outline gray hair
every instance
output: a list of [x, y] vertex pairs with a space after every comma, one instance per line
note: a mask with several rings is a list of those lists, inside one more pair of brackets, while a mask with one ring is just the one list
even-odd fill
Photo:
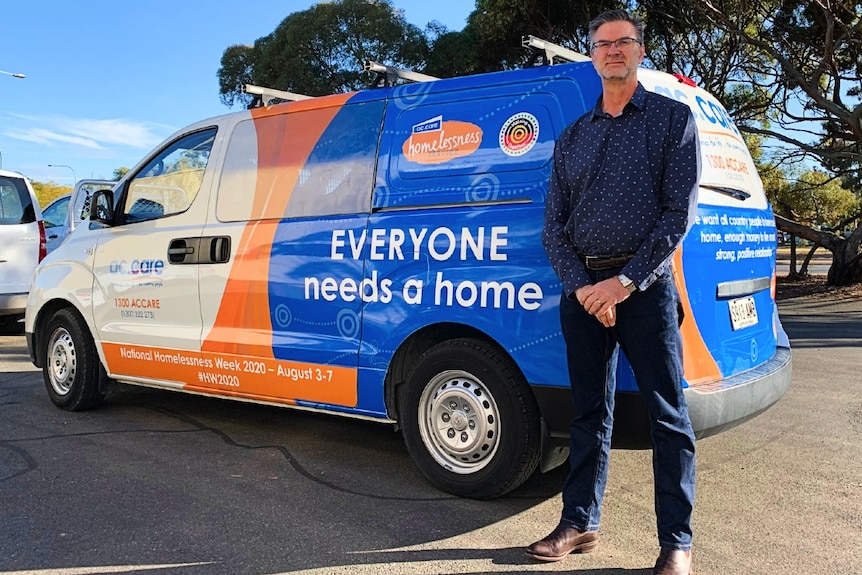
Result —
[[631, 23], [635, 28], [638, 40], [643, 44], [645, 25], [641, 19], [631, 14], [625, 10], [611, 10], [602, 13], [592, 20], [589, 24], [589, 34], [590, 42], [592, 42], [595, 34], [599, 27], [606, 23], [618, 21], [625, 21]]

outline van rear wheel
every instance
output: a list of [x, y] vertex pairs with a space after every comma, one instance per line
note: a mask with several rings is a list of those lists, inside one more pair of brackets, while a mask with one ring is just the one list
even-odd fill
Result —
[[56, 406], [69, 411], [77, 411], [89, 409], [98, 405], [105, 397], [99, 390], [101, 381], [107, 377], [98, 357], [93, 339], [83, 319], [71, 310], [64, 309], [59, 311], [53, 316], [48, 324], [44, 341], [43, 377], [49, 397]]
[[464, 338], [442, 342], [434, 346], [421, 356], [404, 385], [399, 387], [399, 411], [406, 445], [409, 453], [428, 480], [443, 491], [467, 498], [487, 499], [501, 496], [522, 484], [536, 470], [540, 455], [540, 424], [537, 407], [527, 384], [517, 367], [503, 352], [479, 340]]

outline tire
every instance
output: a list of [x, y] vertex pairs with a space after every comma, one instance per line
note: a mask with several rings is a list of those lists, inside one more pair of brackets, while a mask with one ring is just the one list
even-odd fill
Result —
[[80, 411], [92, 408], [100, 404], [104, 398], [104, 394], [100, 392], [100, 383], [107, 378], [98, 356], [93, 339], [83, 319], [76, 313], [66, 308], [57, 312], [48, 323], [44, 338], [39, 338], [44, 342], [43, 377], [50, 400], [59, 408], [70, 411]]
[[404, 384], [399, 387], [399, 412], [407, 450], [425, 477], [439, 489], [458, 496], [477, 499], [489, 499], [501, 496], [522, 484], [535, 471], [540, 459], [540, 421], [535, 401], [520, 371], [504, 353], [479, 340], [464, 338], [438, 343], [421, 356]]

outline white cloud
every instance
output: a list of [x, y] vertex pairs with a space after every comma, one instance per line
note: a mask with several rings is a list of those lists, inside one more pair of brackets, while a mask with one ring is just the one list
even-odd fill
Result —
[[160, 142], [167, 134], [173, 131], [171, 127], [156, 124], [136, 122], [124, 119], [103, 119], [73, 118], [53, 116], [33, 116], [9, 114], [26, 122], [27, 127], [19, 127], [5, 130], [5, 135], [11, 138], [49, 145], [56, 143], [69, 144], [93, 150], [104, 150], [106, 146], [110, 147], [123, 146], [139, 149], [150, 149]]
[[20, 140], [41, 144], [63, 143], [76, 145], [91, 149], [101, 150], [105, 149], [95, 141], [89, 138], [72, 136], [47, 130], [40, 128], [33, 128], [25, 130], [11, 130], [4, 132], [8, 137]]

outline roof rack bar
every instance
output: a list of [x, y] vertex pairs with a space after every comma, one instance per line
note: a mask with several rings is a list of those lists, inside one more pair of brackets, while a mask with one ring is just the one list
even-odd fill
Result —
[[522, 46], [531, 48], [535, 51], [543, 53], [545, 64], [553, 66], [555, 58], [569, 62], [576, 62], [591, 61], [590, 57], [534, 36], [529, 35], [522, 38]]
[[387, 66], [370, 60], [365, 62], [364, 67], [365, 71], [377, 72], [377, 76], [372, 85], [375, 87], [386, 87], [395, 85], [395, 81], [398, 79], [406, 80], [412, 82], [425, 82], [437, 80], [440, 78], [420, 73]]
[[245, 84], [244, 88], [244, 92], [256, 96], [249, 107], [260, 107], [270, 105], [273, 100], [294, 101], [303, 100], [312, 98], [312, 96], [285, 91], [249, 84]]

